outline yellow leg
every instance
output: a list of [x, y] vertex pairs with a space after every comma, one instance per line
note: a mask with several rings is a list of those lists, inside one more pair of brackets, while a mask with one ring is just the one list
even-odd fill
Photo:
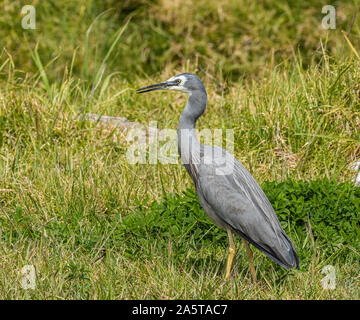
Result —
[[226, 270], [226, 274], [225, 279], [226, 280], [229, 278], [231, 270], [232, 262], [235, 255], [236, 250], [233, 239], [232, 234], [233, 233], [229, 230], [227, 230], [229, 239], [229, 254], [227, 262]]
[[251, 249], [248, 243], [245, 239], [242, 239], [245, 247], [250, 267], [251, 274], [254, 282], [255, 283], [257, 282], [256, 278], [256, 274], [253, 262], [253, 254]]

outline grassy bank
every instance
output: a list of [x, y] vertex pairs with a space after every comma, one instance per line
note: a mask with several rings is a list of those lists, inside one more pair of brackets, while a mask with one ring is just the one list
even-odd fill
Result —
[[[313, 299], [355, 299], [360, 297], [359, 286], [358, 191], [351, 183], [355, 173], [349, 166], [359, 155], [360, 60], [357, 56], [359, 32], [357, 19], [351, 24], [356, 1], [337, 6], [337, 30], [327, 32], [320, 27], [322, 1], [310, 1], [306, 3], [265, 1], [262, 5], [244, 1], [198, 1], [191, 11], [189, 2], [149, 1], [129, 1], [119, 2], [82, 1], [65, 3], [60, 7], [53, 4], [34, 2], [37, 9], [37, 31], [23, 30], [19, 24], [22, 1], [3, 1], [3, 8], [9, 14], [1, 16], [2, 49], [0, 64], [0, 221], [1, 225], [0, 278], [0, 297], [7, 299], [35, 298], [66, 299], [146, 298]], [[260, 283], [252, 284], [243, 248], [237, 252], [232, 279], [224, 285], [223, 280], [227, 249], [226, 234], [211, 224], [198, 205], [189, 176], [180, 164], [129, 164], [126, 154], [129, 144], [126, 131], [76, 119], [80, 111], [124, 117], [148, 126], [150, 121], [157, 121], [158, 129], [175, 128], [186, 97], [176, 92], [136, 96], [134, 89], [185, 71], [197, 73], [207, 86], [209, 100], [208, 109], [198, 123], [198, 128], [234, 129], [234, 154], [264, 187], [290, 237], [298, 249], [302, 263], [300, 270], [287, 273], [256, 251], [255, 258]], [[21, 270], [24, 265], [33, 265], [36, 272], [36, 290], [24, 290], [21, 286]], [[320, 282], [325, 276], [321, 270], [326, 264], [336, 267], [336, 290], [324, 290]], [[340, 30], [349, 31], [348, 37], [353, 49]], [[309, 181], [309, 185], [296, 185], [299, 180]], [[325, 210], [328, 195], [330, 211]], [[110, 8], [115, 8], [96, 18], [100, 14]]]

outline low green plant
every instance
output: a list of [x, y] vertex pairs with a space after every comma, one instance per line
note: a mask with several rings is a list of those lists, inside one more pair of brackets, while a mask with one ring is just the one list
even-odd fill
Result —
[[[356, 250], [360, 250], [360, 189], [348, 183], [339, 183], [325, 179], [324, 180], [306, 181], [264, 182], [263, 188], [274, 208], [283, 227], [298, 248], [300, 260], [309, 254], [303, 246], [311, 236], [313, 245], [319, 247], [324, 257], [329, 256], [344, 246], [350, 246]], [[123, 222], [118, 226], [116, 242], [127, 242], [127, 253], [129, 258], [138, 256], [140, 252], [150, 257], [153, 253], [153, 244], [156, 243], [156, 248], [164, 252], [168, 251], [168, 241], [172, 241], [176, 258], [182, 260], [188, 253], [189, 247], [195, 249], [201, 246], [227, 246], [227, 234], [214, 226], [201, 207], [196, 194], [191, 188], [179, 195], [169, 194], [161, 201], [153, 202], [148, 209], [141, 209], [134, 213], [123, 218]], [[302, 269], [307, 269], [307, 262], [301, 264]]]
[[349, 183], [339, 183], [325, 179], [326, 180], [304, 181], [294, 181], [288, 180], [285, 182], [266, 182], [263, 186], [284, 228], [290, 232], [295, 232], [303, 238], [310, 232], [317, 243], [322, 249], [331, 253], [335, 250], [343, 245], [349, 245], [355, 247], [358, 251], [360, 247], [360, 187], [355, 187]]

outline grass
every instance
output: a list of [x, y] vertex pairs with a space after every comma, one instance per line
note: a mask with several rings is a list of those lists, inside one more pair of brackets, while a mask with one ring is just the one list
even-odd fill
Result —
[[[203, 225], [189, 232], [189, 246], [186, 234], [170, 228], [161, 231], [169, 238], [154, 233], [137, 235], [135, 226], [124, 230], [126, 218], [158, 212], [156, 208], [173, 194], [181, 195], [187, 189], [194, 190], [190, 179], [181, 165], [130, 165], [126, 158], [128, 132], [77, 120], [80, 111], [124, 117], [146, 125], [156, 120], [158, 128], [175, 128], [186, 96], [168, 93], [136, 96], [134, 89], [185, 71], [198, 73], [208, 89], [209, 99], [208, 109], [198, 124], [198, 128], [233, 128], [235, 137], [234, 154], [261, 184], [274, 180], [274, 190], [281, 190], [279, 182], [324, 179], [349, 184], [354, 176], [349, 164], [357, 159], [359, 151], [360, 62], [352, 50], [358, 50], [359, 24], [355, 22], [348, 36], [354, 48], [349, 46], [340, 30], [347, 30], [356, 1], [338, 6], [338, 29], [332, 33], [319, 28], [321, 1], [308, 3], [265, 1], [262, 5], [251, 2], [199, 1], [191, 11], [188, 4], [179, 9], [179, 2], [159, 1], [112, 2], [84, 1], [63, 3], [62, 15], [54, 3], [37, 4], [38, 30], [25, 32], [15, 21], [22, 3], [18, 1], [3, 1], [4, 9], [10, 14], [1, 16], [2, 50], [0, 58], [0, 221], [1, 225], [0, 280], [0, 297], [4, 299], [221, 299], [359, 299], [359, 249], [355, 246], [341, 245], [331, 253], [327, 250], [331, 243], [318, 243], [311, 235], [317, 228], [305, 229], [303, 238], [298, 238], [292, 229], [289, 234], [301, 254], [301, 270], [287, 273], [256, 251], [255, 260], [260, 281], [258, 285], [252, 284], [243, 248], [239, 250], [235, 259], [231, 281], [223, 283], [227, 250], [226, 234], [212, 225], [200, 209], [189, 209], [195, 216], [186, 223], [202, 221]], [[321, 285], [322, 267], [329, 264], [336, 268], [337, 285], [335, 290], [324, 290]], [[36, 290], [24, 290], [21, 286], [21, 268], [30, 264], [36, 269]], [[185, 194], [171, 209], [174, 216], [184, 208]], [[209, 235], [211, 245], [201, 242]], [[115, 7], [97, 19], [102, 11]]]
[[52, 61], [51, 68], [47, 69], [49, 79], [59, 81], [66, 67], [72, 59], [75, 49], [77, 58], [74, 62], [73, 73], [89, 81], [98, 70], [101, 63], [108, 53], [118, 33], [126, 22], [130, 20], [122, 38], [107, 63], [109, 70], [121, 72], [122, 77], [131, 80], [139, 76], [143, 78], [155, 73], [162, 72], [165, 65], [171, 70], [187, 65], [196, 66], [203, 72], [222, 82], [233, 81], [249, 77], [261, 78], [264, 66], [269, 64], [273, 67], [292, 57], [293, 50], [299, 50], [303, 58], [302, 63], [308, 67], [317, 56], [315, 52], [321, 52], [320, 39], [327, 42], [327, 49], [330, 55], [347, 53], [347, 46], [341, 30], [347, 31], [354, 46], [359, 47], [359, 26], [358, 19], [351, 23], [358, 8], [358, 1], [354, 0], [332, 3], [336, 8], [336, 30], [326, 30], [321, 27], [323, 0], [315, 0], [300, 2], [295, 0], [279, 1], [270, 0], [255, 2], [250, 0], [190, 1], [149, 0], [101, 1], [95, 0], [63, 1], [61, 5], [54, 2], [40, 3], [33, 1], [37, 14], [37, 30], [22, 30], [20, 10], [24, 3], [20, 0], [4, 0], [2, 4], [3, 14], [0, 18], [0, 44], [10, 52], [16, 66], [27, 72], [39, 71], [29, 58], [29, 46], [34, 48], [38, 42], [39, 54], [42, 60], [47, 62]]

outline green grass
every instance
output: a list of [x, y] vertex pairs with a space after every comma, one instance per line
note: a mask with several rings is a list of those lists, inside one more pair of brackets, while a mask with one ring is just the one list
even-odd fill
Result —
[[121, 40], [107, 61], [108, 70], [120, 72], [123, 78], [132, 79], [164, 71], [164, 65], [170, 70], [188, 65], [222, 82], [250, 77], [261, 78], [265, 65], [275, 66], [291, 58], [294, 49], [301, 51], [304, 67], [319, 59], [317, 53], [321, 51], [320, 39], [327, 44], [327, 50], [331, 55], [338, 54], [342, 55], [348, 51], [341, 30], [350, 31], [350, 37], [355, 47], [359, 47], [359, 22], [357, 18], [352, 25], [352, 19], [358, 8], [358, 1], [354, 0], [329, 3], [334, 5], [337, 11], [336, 30], [326, 30], [321, 27], [321, 21], [324, 16], [321, 12], [322, 7], [327, 4], [323, 0], [299, 1], [294, 0], [280, 1], [225, 0], [215, 1], [199, 0], [195, 2], [188, 0], [177, 1], [161, 0], [102, 1], [96, 0], [62, 1], [61, 5], [53, 1], [39, 4], [35, 1], [37, 16], [37, 30], [22, 30], [21, 25], [21, 6], [32, 3], [16, 0], [3, 0], [2, 5], [2, 14], [0, 18], [0, 45], [10, 52], [16, 66], [24, 71], [36, 72], [36, 67], [29, 58], [29, 46], [34, 49], [37, 43], [41, 59], [47, 63], [52, 61], [51, 68], [47, 69], [49, 79], [59, 81], [63, 72], [70, 63], [76, 49], [77, 58], [73, 65], [73, 73], [87, 80], [91, 80], [98, 70], [101, 63], [110, 50], [119, 30], [130, 20]]
[[[266, 1], [262, 5], [247, 1], [198, 1], [194, 8], [187, 3], [179, 9], [176, 1], [149, 1], [104, 2], [96, 1], [64, 2], [62, 10], [50, 1], [37, 5], [37, 31], [22, 30], [19, 24], [22, 1], [3, 1], [3, 8], [9, 14], [0, 16], [0, 40], [3, 47], [0, 57], [0, 225], [0, 299], [123, 299], [127, 298], [162, 299], [359, 299], [359, 271], [358, 188], [351, 186], [354, 173], [348, 165], [359, 157], [360, 62], [341, 32], [349, 27], [357, 1], [338, 4], [337, 31], [325, 31], [320, 28], [322, 2]], [[126, 131], [77, 120], [79, 111], [124, 117], [146, 125], [155, 120], [159, 129], [175, 128], [186, 97], [175, 93], [136, 95], [134, 89], [185, 71], [197, 72], [206, 85], [209, 98], [208, 109], [198, 123], [198, 128], [234, 129], [234, 154], [263, 186], [300, 255], [302, 268], [287, 273], [256, 250], [255, 257], [259, 283], [252, 284], [244, 251], [237, 238], [238, 249], [230, 281], [223, 283], [227, 251], [226, 233], [213, 226], [200, 208], [190, 179], [181, 165], [130, 165], [126, 158]], [[21, 270], [24, 265], [34, 265], [36, 272], [36, 290], [24, 290], [21, 286]], [[321, 285], [324, 265], [334, 265], [338, 284], [335, 290], [324, 290]], [[358, 52], [359, 25], [356, 19], [349, 34], [350, 41]], [[115, 9], [98, 16], [111, 7]]]

